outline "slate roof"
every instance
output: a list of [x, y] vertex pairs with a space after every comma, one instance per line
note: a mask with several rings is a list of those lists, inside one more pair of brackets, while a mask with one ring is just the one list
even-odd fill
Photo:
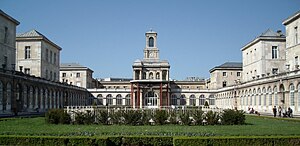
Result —
[[260, 37], [280, 37], [283, 35], [276, 32], [272, 31], [274, 30], [269, 29], [268, 30], [261, 34]]
[[81, 65], [77, 63], [61, 63], [60, 66], [60, 70], [71, 70], [75, 68], [80, 69], [78, 70], [83, 70], [81, 69], [85, 70], [89, 70], [93, 72], [94, 71], [89, 68]]
[[43, 37], [47, 38], [39, 32], [33, 29], [33, 30], [28, 31], [28, 32], [17, 34], [16, 37]]
[[48, 38], [41, 33], [36, 30], [33, 29], [33, 30], [28, 31], [28, 32], [16, 34], [16, 40], [19, 41], [31, 39], [39, 39], [39, 40], [41, 39], [46, 41], [53, 45], [60, 50], [62, 50], [62, 48], [48, 39]]
[[81, 67], [85, 68], [85, 67], [77, 63], [62, 63], [61, 62], [60, 67], [78, 67], [83, 68]]
[[224, 64], [217, 66], [211, 69], [210, 72], [212, 72], [217, 69], [241, 69], [242, 71], [242, 66], [243, 66], [241, 62], [225, 62]]

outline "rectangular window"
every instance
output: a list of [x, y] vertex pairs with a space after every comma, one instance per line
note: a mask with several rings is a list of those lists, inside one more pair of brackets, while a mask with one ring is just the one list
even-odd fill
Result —
[[25, 68], [25, 74], [30, 74], [30, 68]]
[[278, 74], [278, 68], [273, 68], [272, 71], [273, 74]]
[[31, 57], [30, 52], [31, 54], [30, 50], [30, 46], [25, 46], [25, 59], [30, 59]]
[[66, 77], [66, 73], [62, 73], [62, 77]]
[[226, 87], [227, 86], [227, 82], [225, 80], [223, 83], [223, 87]]
[[46, 48], [46, 61], [49, 62], [49, 57], [48, 59], [49, 52], [48, 48], [47, 50]]
[[8, 27], [5, 27], [4, 32], [4, 43], [8, 43]]
[[54, 53], [54, 64], [56, 64], [56, 60], [57, 56], [56, 58], [56, 53]]
[[278, 47], [276, 46], [272, 46], [272, 59], [277, 59], [278, 57]]
[[241, 76], [241, 72], [237, 72], [237, 76], [240, 77]]
[[52, 59], [53, 55], [53, 54], [51, 50], [50, 51], [50, 63], [53, 63], [53, 57]]
[[48, 70], [46, 70], [46, 79], [48, 79]]
[[227, 76], [227, 73], [225, 72], [223, 72], [223, 76]]
[[80, 77], [80, 73], [78, 73], [77, 72], [76, 77]]
[[299, 44], [298, 43], [298, 27], [296, 27], [294, 28], [295, 34], [295, 45]]

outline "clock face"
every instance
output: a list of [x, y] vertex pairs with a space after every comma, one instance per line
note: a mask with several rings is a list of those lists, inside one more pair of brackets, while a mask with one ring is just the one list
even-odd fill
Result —
[[151, 52], [149, 55], [150, 57], [154, 57], [154, 53]]

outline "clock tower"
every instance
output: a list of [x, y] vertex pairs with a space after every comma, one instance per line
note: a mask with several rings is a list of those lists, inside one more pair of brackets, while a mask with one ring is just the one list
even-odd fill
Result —
[[157, 47], [157, 33], [152, 30], [145, 33], [146, 39], [146, 45], [144, 49], [144, 56], [143, 60], [137, 60], [132, 64], [133, 70], [133, 80], [130, 81], [131, 85], [131, 99], [132, 103], [131, 104], [133, 108], [161, 108], [164, 106], [169, 106], [170, 94], [170, 85], [169, 76], [170, 66], [168, 60], [160, 60], [159, 55], [159, 51]]
[[146, 39], [146, 47], [144, 49], [144, 59], [146, 60], [150, 59], [151, 60], [159, 60], [159, 51], [157, 47], [157, 33], [151, 29], [151, 30], [145, 33]]

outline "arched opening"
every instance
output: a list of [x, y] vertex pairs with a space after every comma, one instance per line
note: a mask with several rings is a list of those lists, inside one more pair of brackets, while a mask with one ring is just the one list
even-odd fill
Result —
[[172, 94], [171, 97], [171, 105], [177, 105], [177, 96], [174, 94]]
[[192, 94], [191, 96], [190, 94], [189, 101], [190, 101], [189, 105], [192, 106], [196, 106], [196, 98], [194, 94]]
[[149, 39], [149, 47], [154, 47], [154, 39], [155, 38], [151, 37]]
[[199, 104], [203, 106], [205, 103], [205, 96], [204, 95], [200, 95], [199, 100]]
[[157, 102], [158, 96], [155, 92], [151, 91], [150, 91], [146, 93], [145, 96], [144, 105], [145, 105], [149, 108], [157, 108]]
[[102, 94], [98, 94], [97, 97], [97, 105], [103, 105], [103, 98]]
[[158, 71], [156, 74], [156, 79], [160, 79], [160, 73]]
[[153, 79], [153, 73], [151, 71], [149, 74], [149, 79]]
[[285, 89], [283, 84], [282, 83], [279, 87], [279, 91], [280, 91], [279, 95], [282, 96], [280, 98], [280, 102], [283, 104], [285, 104]]
[[209, 105], [215, 105], [215, 96], [214, 95], [210, 95], [209, 98]]
[[131, 98], [130, 94], [127, 94], [125, 97], [125, 104], [126, 106], [130, 106], [131, 104]]
[[116, 97], [116, 104], [118, 105], [122, 105], [122, 95], [120, 94], [119, 93]]
[[290, 99], [289, 97], [290, 102], [290, 106], [294, 106], [295, 105], [294, 96], [294, 92], [295, 88], [293, 84], [290, 84]]
[[278, 93], [276, 85], [273, 90], [274, 96], [274, 105], [277, 106], [279, 105], [277, 91]]
[[113, 98], [111, 94], [108, 94], [106, 97], [106, 105], [113, 105]]
[[186, 105], [186, 98], [184, 94], [180, 96], [180, 105]]

